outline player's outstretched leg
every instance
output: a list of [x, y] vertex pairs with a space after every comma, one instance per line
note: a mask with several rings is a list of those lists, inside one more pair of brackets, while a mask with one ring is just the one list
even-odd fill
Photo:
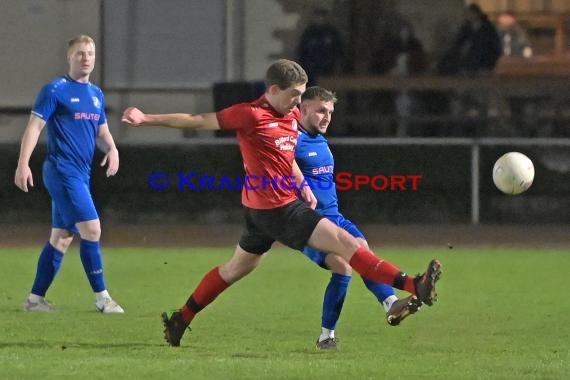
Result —
[[415, 313], [421, 308], [422, 302], [414, 295], [410, 295], [409, 297], [396, 300], [392, 305], [389, 310], [386, 314], [386, 319], [388, 324], [392, 326], [396, 326], [400, 324], [404, 319], [410, 315]]
[[179, 310], [171, 312], [170, 317], [166, 312], [162, 313], [162, 320], [164, 327], [164, 335], [166, 342], [172, 346], [176, 347], [180, 346], [180, 341], [186, 330], [186, 329], [191, 330], [188, 323], [183, 320], [182, 314]]
[[391, 285], [395, 288], [403, 290], [416, 295], [419, 300], [431, 307], [438, 296], [435, 290], [435, 284], [439, 279], [442, 273], [441, 264], [437, 259], [431, 259], [427, 270], [424, 274], [416, 276], [409, 276], [391, 263], [378, 257], [372, 252], [360, 246], [353, 254], [349, 262], [353, 269], [369, 280]]
[[397, 326], [408, 316], [417, 312], [422, 304], [414, 294], [406, 298], [398, 299], [395, 294], [394, 288], [388, 285], [372, 281], [362, 277], [364, 284], [375, 296], [382, 305], [385, 311], [387, 323], [392, 326]]
[[220, 271], [220, 267], [215, 267], [204, 276], [194, 291], [190, 296], [185, 304], [178, 310], [172, 312], [170, 316], [166, 313], [162, 313], [162, 320], [165, 328], [164, 333], [166, 341], [172, 346], [179, 346], [181, 338], [195, 316], [203, 309], [217, 298], [217, 296], [230, 286], [221, 276]]
[[423, 303], [429, 306], [433, 306], [433, 302], [437, 301], [437, 293], [435, 289], [435, 283], [439, 280], [442, 273], [441, 267], [441, 263], [436, 259], [431, 260], [425, 273], [419, 275], [414, 279], [416, 290], [416, 294], [418, 299]]

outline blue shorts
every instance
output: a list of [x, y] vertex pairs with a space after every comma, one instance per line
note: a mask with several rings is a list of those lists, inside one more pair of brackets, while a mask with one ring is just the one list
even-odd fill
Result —
[[[354, 223], [347, 219], [340, 213], [334, 216], [326, 215], [324, 216], [334, 223], [348, 232], [356, 238], [364, 238], [364, 236], [356, 226]], [[325, 260], [327, 253], [322, 252], [312, 248], [307, 245], [303, 250], [303, 254], [311, 260], [320, 266], [325, 269], [330, 269], [325, 265]]]
[[99, 217], [97, 212], [90, 191], [89, 184], [89, 177], [84, 176], [70, 172], [64, 175], [58, 170], [53, 162], [48, 159], [43, 163], [43, 181], [52, 199], [52, 227], [64, 229], [77, 233], [76, 223], [98, 219]]

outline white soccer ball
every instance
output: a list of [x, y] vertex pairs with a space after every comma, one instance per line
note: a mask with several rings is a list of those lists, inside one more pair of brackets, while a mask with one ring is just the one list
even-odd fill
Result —
[[496, 162], [493, 169], [493, 180], [496, 187], [504, 193], [514, 195], [519, 194], [524, 192], [532, 185], [535, 173], [533, 163], [528, 157], [521, 153], [517, 152], [509, 152], [500, 157]]

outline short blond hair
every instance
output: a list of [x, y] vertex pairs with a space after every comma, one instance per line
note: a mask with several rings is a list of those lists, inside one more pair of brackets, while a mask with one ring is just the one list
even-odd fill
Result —
[[83, 35], [78, 35], [74, 37], [68, 41], [68, 55], [70, 51], [76, 44], [83, 43], [90, 43], [94, 45], [92, 46], [95, 46], [95, 42], [93, 38], [87, 35], [81, 34]]

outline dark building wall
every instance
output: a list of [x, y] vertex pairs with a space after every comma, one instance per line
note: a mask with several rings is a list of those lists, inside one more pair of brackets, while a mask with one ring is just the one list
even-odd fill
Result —
[[[121, 167], [117, 177], [105, 178], [103, 170], [98, 166], [101, 156], [97, 154], [92, 179], [92, 191], [102, 218], [123, 223], [239, 223], [241, 219], [240, 192], [221, 185], [224, 175], [234, 188], [243, 174], [241, 158], [237, 146], [231, 144], [210, 146], [122, 146], [121, 151]], [[358, 190], [338, 190], [341, 207], [346, 216], [358, 223], [414, 224], [420, 223], [469, 223], [471, 219], [471, 169], [470, 147], [413, 146], [340, 146], [332, 146], [336, 161], [336, 171], [368, 176], [383, 175], [388, 178], [393, 175], [422, 175], [415, 191], [410, 190], [412, 183], [408, 180], [405, 184], [406, 190], [378, 191], [365, 184]], [[482, 223], [513, 223], [517, 224], [570, 223], [570, 174], [563, 169], [564, 148], [540, 148], [523, 150], [535, 163], [536, 175], [535, 182], [528, 192], [519, 196], [507, 196], [496, 190], [491, 179], [491, 171], [495, 159], [513, 147], [482, 147], [481, 151], [480, 194]], [[0, 196], [0, 215], [3, 223], [50, 222], [50, 201], [41, 179], [41, 162], [46, 149], [38, 146], [31, 163], [36, 186], [26, 195], [13, 185], [13, 177], [18, 155], [18, 147], [14, 145], [0, 145], [0, 152], [4, 158], [0, 164], [0, 180], [3, 184]], [[156, 172], [163, 172], [170, 178], [168, 189], [158, 191], [149, 188], [149, 177]], [[216, 190], [193, 190], [179, 178], [180, 172], [198, 189], [200, 176], [213, 176]]]

